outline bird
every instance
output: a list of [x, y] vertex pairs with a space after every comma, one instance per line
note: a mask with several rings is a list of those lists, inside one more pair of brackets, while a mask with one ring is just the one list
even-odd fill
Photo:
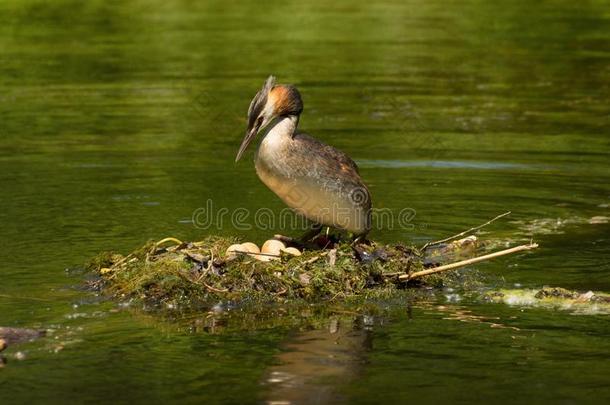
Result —
[[261, 181], [287, 205], [312, 222], [311, 228], [301, 239], [317, 235], [323, 227], [331, 227], [351, 233], [355, 240], [366, 237], [371, 228], [371, 198], [369, 190], [362, 180], [356, 163], [345, 153], [312, 137], [298, 128], [299, 120], [304, 107], [300, 93], [295, 86], [286, 84], [276, 84], [275, 76], [269, 76], [261, 90], [256, 93], [249, 106], [247, 116], [247, 129], [236, 156], [235, 162], [239, 161], [248, 147], [258, 134], [262, 135], [254, 159], [256, 172]]

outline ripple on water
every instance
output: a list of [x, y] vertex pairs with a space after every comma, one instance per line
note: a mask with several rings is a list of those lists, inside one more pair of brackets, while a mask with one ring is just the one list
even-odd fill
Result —
[[410, 168], [414, 167], [421, 168], [447, 168], [493, 170], [514, 169], [540, 169], [540, 165], [531, 165], [518, 163], [496, 162], [474, 161], [453, 161], [431, 160], [394, 160], [372, 159], [361, 159], [356, 161], [360, 167], [371, 168]]

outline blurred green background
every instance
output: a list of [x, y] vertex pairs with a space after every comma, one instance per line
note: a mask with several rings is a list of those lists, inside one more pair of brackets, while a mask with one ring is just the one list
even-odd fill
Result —
[[[418, 244], [466, 229], [510, 209], [512, 218], [489, 229], [513, 242], [534, 237], [543, 247], [534, 254], [478, 265], [498, 285], [534, 287], [550, 284], [576, 289], [610, 291], [609, 225], [588, 223], [593, 216], [607, 217], [610, 197], [610, 3], [606, 1], [385, 1], [293, 2], [5, 0], [0, 7], [0, 325], [52, 328], [65, 349], [48, 348], [54, 337], [22, 348], [29, 358], [19, 363], [10, 349], [0, 383], [11, 391], [6, 399], [13, 403], [52, 402], [92, 403], [117, 401], [256, 402], [272, 397], [277, 387], [265, 379], [271, 365], [286, 362], [277, 353], [290, 353], [299, 326], [217, 336], [184, 329], [166, 329], [78, 290], [83, 276], [67, 272], [101, 250], [130, 250], [148, 240], [172, 236], [191, 240], [209, 233], [240, 235], [259, 243], [280, 229], [240, 231], [225, 222], [216, 229], [196, 229], [190, 218], [210, 198], [216, 207], [282, 210], [283, 204], [256, 178], [250, 153], [238, 164], [232, 163], [245, 128], [248, 103], [270, 73], [300, 89], [306, 106], [299, 127], [346, 152], [360, 164], [363, 178], [370, 188], [375, 208], [416, 210], [413, 226], [374, 230], [372, 238], [386, 242], [401, 241]], [[399, 303], [389, 304], [392, 314], [368, 329], [353, 325], [359, 348], [347, 350], [346, 371], [280, 392], [303, 402], [437, 401], [570, 402], [610, 399], [606, 378], [609, 328], [607, 314], [582, 316], [464, 301], [452, 304], [444, 291], [429, 306], [417, 307], [409, 317]], [[449, 305], [454, 312], [499, 318], [519, 330], [490, 328], [486, 323], [457, 322], [433, 305]], [[327, 352], [312, 352], [311, 360], [322, 362]], [[465, 389], [476, 381], [479, 389]]]

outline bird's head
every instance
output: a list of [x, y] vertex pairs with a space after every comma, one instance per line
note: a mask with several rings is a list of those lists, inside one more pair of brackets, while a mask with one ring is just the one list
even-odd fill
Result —
[[251, 102], [248, 111], [248, 126], [243, 140], [238, 151], [235, 161], [239, 160], [251, 142], [261, 130], [278, 117], [293, 115], [298, 116], [301, 114], [303, 107], [301, 97], [296, 87], [289, 85], [275, 85], [275, 77], [269, 76], [262, 88], [254, 97]]

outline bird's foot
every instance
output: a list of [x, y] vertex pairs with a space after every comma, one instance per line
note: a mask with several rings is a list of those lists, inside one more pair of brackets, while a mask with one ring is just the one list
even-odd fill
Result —
[[278, 240], [286, 244], [286, 246], [292, 246], [297, 247], [302, 249], [304, 247], [304, 243], [299, 239], [297, 239], [287, 236], [279, 234], [277, 234], [272, 238]]

